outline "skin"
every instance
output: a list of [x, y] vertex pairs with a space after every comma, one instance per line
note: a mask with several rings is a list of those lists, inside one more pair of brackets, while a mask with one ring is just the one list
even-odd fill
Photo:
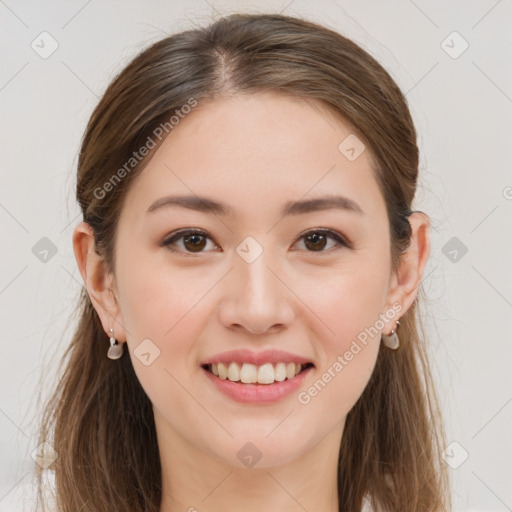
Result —
[[[94, 251], [94, 239], [88, 224], [80, 223], [74, 231], [73, 243], [78, 266], [106, 333], [113, 327], [118, 341], [127, 345], [136, 373], [153, 406], [163, 473], [163, 497], [160, 512], [241, 510], [248, 511], [338, 511], [336, 480], [337, 459], [346, 416], [362, 393], [373, 371], [380, 346], [380, 331], [307, 405], [300, 404], [295, 393], [271, 405], [240, 404], [218, 392], [200, 367], [200, 362], [222, 351], [245, 348], [257, 352], [274, 347], [307, 357], [315, 365], [298, 392], [307, 390], [351, 345], [361, 331], [370, 326], [396, 303], [403, 309], [385, 324], [381, 332], [388, 335], [415, 299], [430, 250], [428, 217], [417, 211], [410, 218], [413, 236], [396, 275], [391, 269], [389, 231], [385, 203], [373, 175], [368, 147], [355, 161], [349, 161], [337, 147], [354, 130], [322, 105], [273, 93], [253, 95], [240, 95], [199, 105], [175, 127], [128, 191], [119, 220], [114, 274], [109, 273]], [[335, 209], [282, 218], [280, 211], [286, 201], [310, 198], [339, 193], [357, 202], [365, 214]], [[177, 207], [163, 208], [151, 214], [144, 213], [155, 200], [170, 194], [194, 194], [230, 204], [234, 214], [224, 217]], [[199, 228], [209, 235], [201, 252], [192, 252], [195, 245], [178, 240], [174, 252], [159, 244], [172, 233], [183, 228]], [[325, 247], [308, 246], [303, 235], [315, 228], [328, 228], [349, 239], [354, 247], [348, 249], [329, 238]], [[254, 238], [264, 250], [256, 260], [248, 264], [235, 250], [248, 235]], [[147, 367], [132, 352], [148, 337], [161, 354]], [[236, 453], [250, 440], [263, 456], [251, 470], [242, 464]]]

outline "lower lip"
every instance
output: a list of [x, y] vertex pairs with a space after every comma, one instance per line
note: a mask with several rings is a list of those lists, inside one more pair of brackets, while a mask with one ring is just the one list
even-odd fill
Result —
[[203, 368], [202, 369], [210, 380], [217, 388], [220, 391], [229, 397], [239, 402], [256, 404], [271, 403], [276, 402], [290, 395], [300, 387], [306, 376], [313, 367], [309, 367], [293, 378], [271, 384], [246, 384], [239, 382], [233, 382], [227, 379], [225, 380], [220, 378]]

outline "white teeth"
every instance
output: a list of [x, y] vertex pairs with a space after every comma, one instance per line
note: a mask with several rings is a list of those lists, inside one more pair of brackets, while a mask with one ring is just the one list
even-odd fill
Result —
[[258, 380], [258, 370], [256, 366], [252, 364], [244, 363], [240, 371], [240, 378], [241, 382], [246, 383], [256, 383]]
[[229, 380], [235, 382], [240, 380], [240, 368], [238, 364], [233, 362], [229, 365], [227, 376]]
[[219, 377], [224, 380], [227, 379], [228, 372], [227, 371], [227, 367], [222, 363], [218, 363], [218, 369]]
[[284, 381], [286, 378], [286, 364], [281, 362], [277, 364], [275, 370], [275, 380], [278, 381]]
[[215, 363], [211, 364], [210, 369], [213, 374], [224, 380], [228, 379], [234, 382], [240, 381], [247, 384], [255, 383], [264, 384], [271, 384], [275, 382], [280, 382], [294, 377], [300, 373], [302, 369], [302, 365], [291, 362], [287, 363], [279, 362], [275, 366], [271, 363], [266, 363], [260, 366], [248, 363], [239, 364], [235, 362], [229, 363]]
[[274, 376], [274, 369], [272, 363], [267, 363], [259, 367], [257, 377], [258, 383], [263, 384], [269, 384], [273, 383], [275, 379]]
[[296, 368], [295, 363], [291, 363], [288, 363], [286, 367], [286, 375], [288, 379], [290, 379], [294, 377]]

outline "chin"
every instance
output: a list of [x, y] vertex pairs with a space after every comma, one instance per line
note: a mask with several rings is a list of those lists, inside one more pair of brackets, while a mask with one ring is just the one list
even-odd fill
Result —
[[[250, 429], [239, 428], [230, 430], [233, 437], [226, 440], [226, 436], [216, 441], [209, 440], [208, 450], [219, 460], [223, 463], [236, 468], [259, 469], [266, 469], [283, 465], [294, 461], [302, 456], [307, 450], [309, 446], [313, 447], [322, 438], [305, 440], [299, 427], [292, 432], [288, 428], [279, 433], [279, 428], [272, 432], [272, 429], [268, 429], [265, 421], [265, 427], [261, 429], [254, 429], [254, 423]], [[280, 423], [274, 422], [273, 429]]]

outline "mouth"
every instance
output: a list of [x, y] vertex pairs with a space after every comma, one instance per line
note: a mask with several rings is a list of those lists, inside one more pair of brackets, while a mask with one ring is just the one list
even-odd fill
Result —
[[270, 362], [259, 365], [244, 362], [244, 363], [226, 361], [222, 362], [206, 364], [201, 365], [204, 370], [221, 380], [227, 380], [235, 383], [268, 386], [277, 383], [293, 379], [314, 367], [313, 363], [309, 362], [304, 363], [286, 362], [270, 363]]

